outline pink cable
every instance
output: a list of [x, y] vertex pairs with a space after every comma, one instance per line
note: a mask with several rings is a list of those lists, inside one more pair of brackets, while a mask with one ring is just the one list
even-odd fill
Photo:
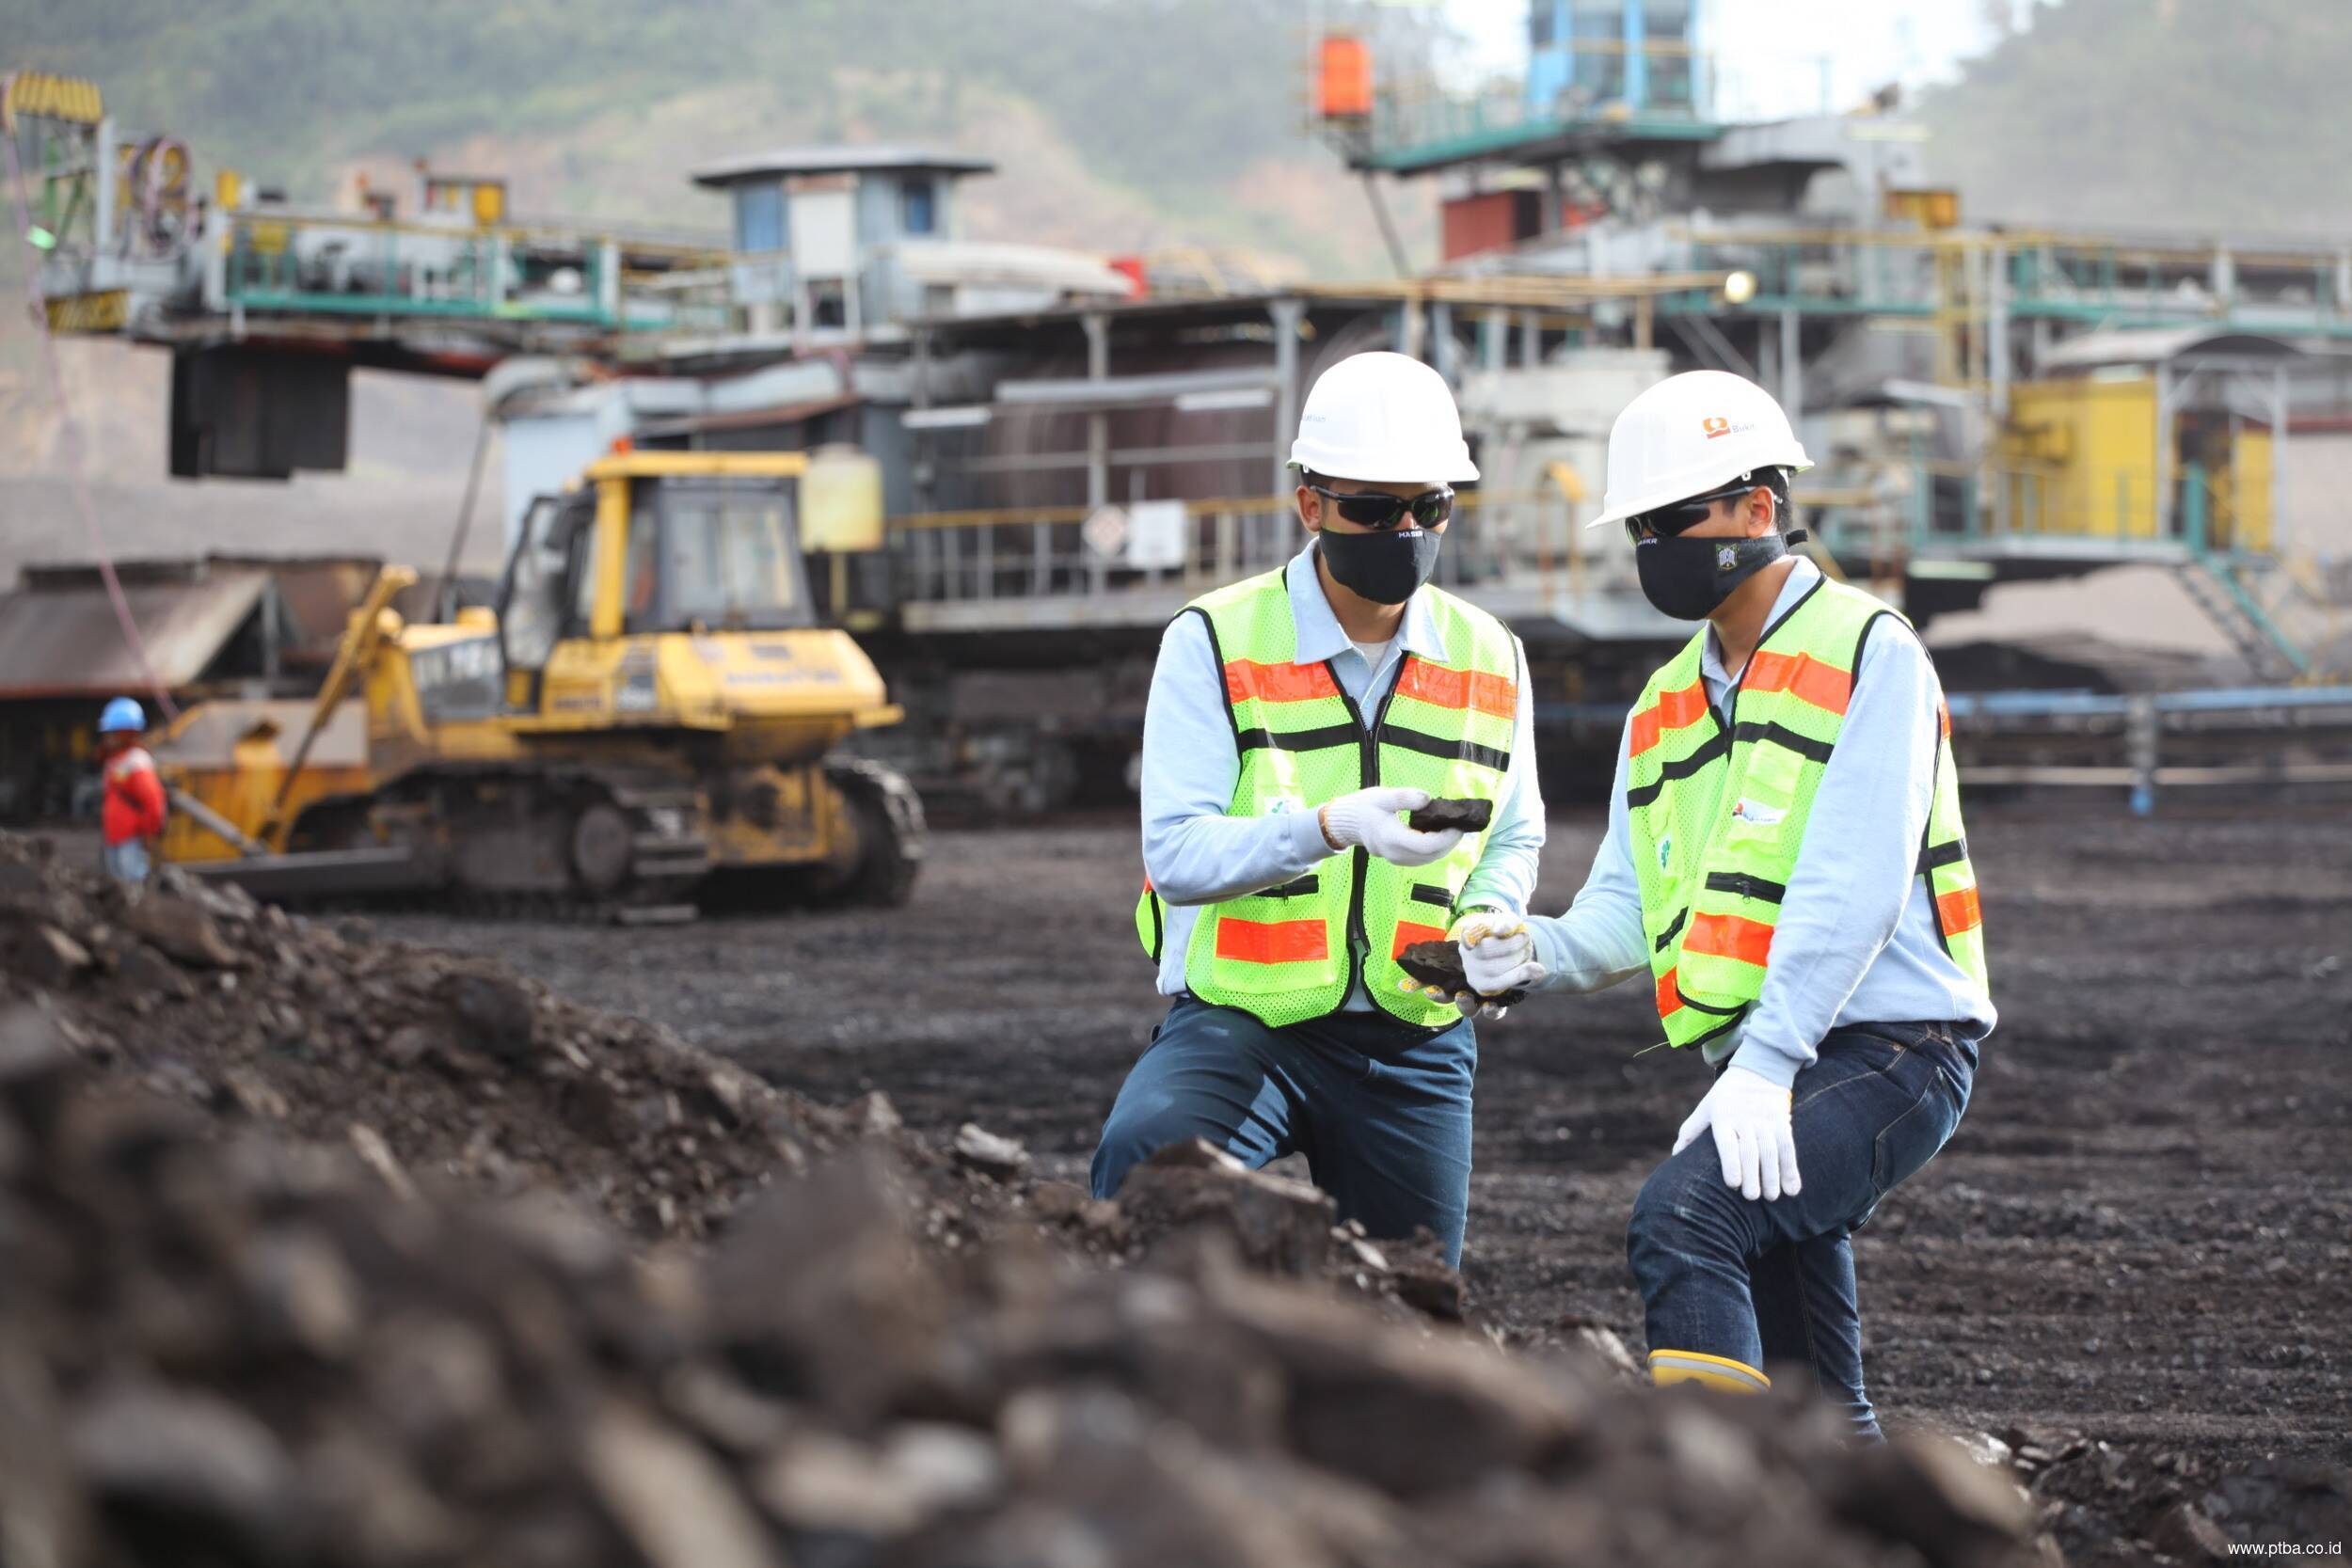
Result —
[[15, 131], [11, 125], [0, 136], [5, 141], [20, 231], [32, 257], [26, 271], [26, 289], [32, 315], [40, 336], [52, 393], [59, 413], [68, 479], [120, 629], [167, 722], [178, 719], [180, 711], [155, 672], [107, 550], [83, 469], [83, 446], [80, 430], [68, 397], [55, 339], [48, 325], [38, 248], [31, 245], [29, 201]]

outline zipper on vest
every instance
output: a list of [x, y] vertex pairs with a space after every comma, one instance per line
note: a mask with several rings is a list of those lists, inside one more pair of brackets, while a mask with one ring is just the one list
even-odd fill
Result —
[[[1395, 1020], [1401, 1017], [1375, 993], [1364, 974], [1371, 950], [1363, 921], [1365, 895], [1370, 856], [1368, 850], [1359, 845], [1352, 852], [1356, 874], [1352, 887], [1347, 922], [1350, 947], [1349, 990], [1361, 986], [1375, 1012]], [[1359, 706], [1339, 683], [1337, 670], [1327, 661], [1339, 695], [1358, 728], [1359, 746], [1359, 787], [1370, 788], [1378, 783], [1377, 755], [1380, 736], [1394, 697], [1415, 655], [1405, 654], [1399, 663], [1395, 679], [1381, 699], [1371, 725], [1366, 727]]]
[[[1367, 787], [1376, 781], [1378, 773], [1378, 747], [1391, 705], [1414, 655], [1402, 655], [1393, 682], [1382, 697], [1363, 746], [1363, 772]], [[1391, 1012], [1374, 994], [1361, 970], [1368, 964], [1371, 950], [1368, 937], [1363, 928], [1364, 888], [1368, 878], [1368, 863], [1360, 868], [1352, 901], [1351, 920], [1357, 940], [1351, 944], [1357, 955], [1358, 983], [1363, 986], [1377, 1011]]]
[[[1735, 727], [1737, 703], [1744, 686], [1745, 675], [1753, 667], [1756, 657], [1765, 649], [1774, 636], [1791, 622], [1827, 580], [1825, 573], [1816, 580], [1788, 610], [1767, 626], [1759, 636], [1738, 677], [1730, 682], [1724, 712], [1716, 717], [1719, 725], [1729, 737]], [[1704, 689], [1704, 660], [1705, 647], [1702, 643], [1701, 680]], [[1714, 711], [1710, 701], [1709, 711]]]
[[[1364, 984], [1368, 997], [1371, 990], [1364, 982], [1362, 973], [1369, 943], [1363, 928], [1363, 910], [1370, 852], [1360, 845], [1350, 850], [1354, 872], [1346, 926], [1349, 946], [1348, 990]], [[1326, 660], [1335, 687], [1358, 731], [1359, 764], [1359, 787], [1372, 788], [1376, 784], [1376, 731], [1366, 727], [1360, 708], [1340, 682], [1333, 661]], [[1385, 719], [1388, 699], [1384, 697], [1375, 722]], [[1402, 677], [1403, 666], [1400, 662], [1398, 679]]]
[[1748, 898], [1768, 902], [1778, 903], [1785, 900], [1787, 885], [1742, 872], [1711, 873], [1706, 878], [1705, 886], [1708, 891], [1730, 892]]

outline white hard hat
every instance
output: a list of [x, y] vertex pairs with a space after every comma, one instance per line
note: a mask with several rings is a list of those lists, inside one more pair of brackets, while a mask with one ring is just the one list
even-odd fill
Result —
[[1451, 390], [1436, 370], [1407, 356], [1391, 352], [1365, 352], [1342, 359], [1318, 377], [1307, 395], [1290, 460], [1293, 466], [1328, 477], [1377, 483], [1463, 482], [1479, 478], [1462, 435], [1459, 414]]
[[1677, 373], [1643, 391], [1617, 416], [1608, 448], [1606, 490], [1602, 511], [1588, 526], [1602, 526], [1719, 489], [1749, 473], [1774, 467], [1799, 471], [1812, 467], [1783, 409], [1764, 388], [1735, 373], [1709, 370]]

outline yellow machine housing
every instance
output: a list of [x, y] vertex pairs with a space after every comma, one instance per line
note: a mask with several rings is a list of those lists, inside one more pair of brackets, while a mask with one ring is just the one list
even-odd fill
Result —
[[574, 489], [534, 500], [507, 562], [495, 608], [468, 608], [434, 625], [406, 622], [390, 605], [416, 574], [388, 567], [352, 615], [333, 669], [299, 726], [284, 704], [203, 704], [183, 716], [156, 750], [167, 780], [197, 803], [172, 817], [165, 856], [271, 894], [436, 888], [640, 904], [674, 900], [715, 876], [807, 893], [897, 903], [909, 894], [921, 850], [921, 807], [904, 779], [874, 763], [834, 754], [855, 730], [898, 721], [878, 672], [848, 633], [816, 625], [794, 513], [795, 484], [809, 466], [803, 453], [622, 451], [594, 463]]
[[2181, 515], [2203, 518], [2201, 542], [2220, 548], [2268, 550], [2273, 531], [2271, 431], [2255, 422], [2238, 421], [2201, 428], [2183, 417], [2170, 431], [2159, 432], [2156, 376], [2149, 372], [2052, 379], [2011, 386], [2010, 418], [1999, 440], [2011, 526], [2019, 531], [2135, 540], [2154, 539], [2158, 531], [2159, 439], [2173, 444], [2171, 477]]

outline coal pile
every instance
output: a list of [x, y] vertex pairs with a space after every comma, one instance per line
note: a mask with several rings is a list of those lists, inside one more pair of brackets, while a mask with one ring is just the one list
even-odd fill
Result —
[[168, 869], [140, 897], [56, 862], [39, 842], [0, 834], [0, 996], [34, 997], [66, 1037], [111, 1079], [199, 1106], [226, 1122], [264, 1122], [303, 1140], [349, 1145], [383, 1169], [493, 1192], [550, 1191], [580, 1198], [639, 1236], [702, 1237], [750, 1192], [854, 1135], [838, 1115], [796, 1099], [645, 1022], [575, 1006], [486, 959], [373, 940], [364, 922], [310, 922]]
[[[2015, 1486], [1934, 1439], [1853, 1456], [1824, 1414], [1789, 1400], [1655, 1396], [1613, 1386], [1573, 1364], [1512, 1361], [1468, 1335], [1385, 1322], [1354, 1299], [1243, 1268], [1215, 1230], [1122, 1271], [1088, 1266], [1019, 1231], [950, 1254], [922, 1233], [920, 1179], [876, 1139], [758, 1196], [712, 1247], [648, 1262], [598, 1223], [541, 1202], [454, 1203], [405, 1193], [357, 1153], [219, 1135], [196, 1110], [106, 1087], [40, 1010], [0, 1015], [0, 1554], [11, 1564], [405, 1565], [985, 1568], [1647, 1563], [1850, 1564], [2010, 1561], [2028, 1516]], [[1190, 1187], [1228, 1175], [1195, 1163]]]
[[2006, 1466], [2029, 1489], [2042, 1529], [2070, 1564], [2099, 1565], [2164, 1561], [2187, 1564], [2226, 1561], [2234, 1544], [2264, 1556], [2268, 1545], [2303, 1545], [2307, 1556], [2322, 1555], [2310, 1544], [2352, 1541], [2352, 1474], [2340, 1465], [2261, 1457], [2225, 1463], [2189, 1451], [2119, 1446], [2078, 1433], [2024, 1425], [1970, 1439], [1979, 1458]]
[[880, 1093], [834, 1108], [781, 1091], [647, 1022], [580, 1007], [484, 958], [378, 941], [363, 924], [299, 921], [171, 874], [138, 900], [0, 834], [0, 1568], [149, 1563], [1150, 1564], [1997, 1561], [2195, 1560], [2217, 1539], [2277, 1538], [2278, 1519], [2334, 1540], [2344, 1478], [2113, 1449], [2078, 1437], [2012, 1433], [1976, 1462], [1931, 1439], [1856, 1457], [1801, 1399], [1731, 1402], [1639, 1392], [1625, 1347], [1594, 1323], [1565, 1337], [1585, 1354], [1556, 1362], [1501, 1356], [1430, 1243], [1391, 1243], [1337, 1224], [1326, 1196], [1196, 1144], [1161, 1151], [1112, 1203], [1034, 1175], [1026, 1149], [975, 1124], [937, 1141], [911, 1133]]
[[882, 1094], [832, 1108], [782, 1090], [644, 1021], [578, 1006], [490, 959], [375, 939], [365, 921], [310, 921], [168, 869], [138, 896], [56, 860], [40, 842], [0, 833], [0, 1005], [29, 1003], [103, 1081], [195, 1107], [218, 1131], [261, 1126], [304, 1142], [347, 1148], [397, 1190], [448, 1183], [478, 1196], [554, 1195], [585, 1206], [641, 1240], [704, 1242], [757, 1191], [851, 1145], [882, 1144], [906, 1175], [911, 1215], [928, 1245], [951, 1253], [1006, 1227], [1045, 1236], [1058, 1250], [1114, 1264], [1153, 1257], [1175, 1238], [1215, 1231], [1252, 1268], [1345, 1284], [1407, 1315], [1462, 1316], [1461, 1286], [1431, 1238], [1373, 1246], [1359, 1227], [1337, 1226], [1329, 1199], [1305, 1184], [1248, 1172], [1208, 1146], [1165, 1152], [1115, 1204], [1032, 1176], [1025, 1148], [973, 1125], [943, 1149], [907, 1132]]

